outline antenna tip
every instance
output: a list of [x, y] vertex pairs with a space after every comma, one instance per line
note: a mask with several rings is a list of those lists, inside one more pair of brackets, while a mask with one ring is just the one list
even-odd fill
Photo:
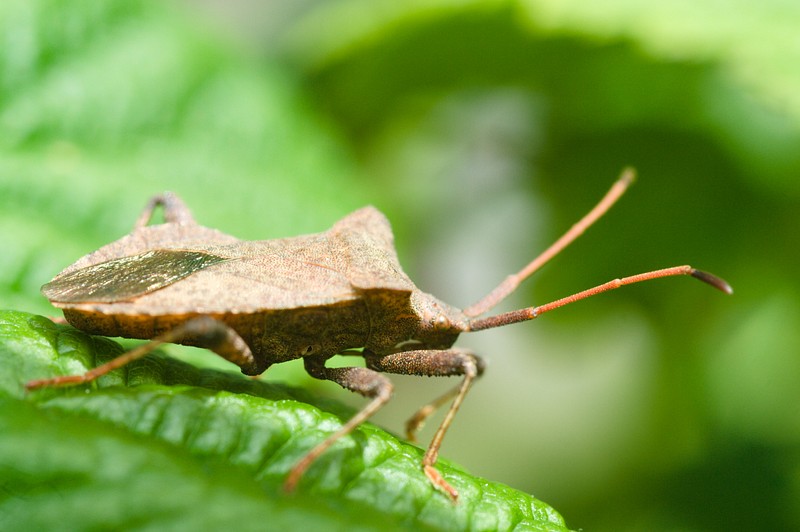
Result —
[[710, 273], [692, 268], [690, 275], [702, 281], [727, 294], [733, 294], [733, 289], [726, 281]]
[[624, 168], [620, 175], [619, 180], [623, 182], [627, 185], [629, 185], [635, 181], [636, 177], [636, 172], [635, 168], [629, 166]]

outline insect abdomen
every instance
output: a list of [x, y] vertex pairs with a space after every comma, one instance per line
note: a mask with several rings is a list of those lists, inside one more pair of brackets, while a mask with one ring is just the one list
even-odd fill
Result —
[[63, 312], [67, 321], [74, 327], [90, 334], [117, 337], [141, 339], [150, 339], [157, 335], [173, 329], [178, 325], [197, 315], [185, 314], [170, 315], [166, 316], [130, 315], [121, 316], [118, 320], [116, 315], [96, 311], [69, 309], [64, 308]]

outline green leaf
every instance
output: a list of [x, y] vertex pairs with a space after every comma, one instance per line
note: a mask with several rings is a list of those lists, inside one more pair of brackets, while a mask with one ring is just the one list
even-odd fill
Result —
[[[2, 397], [0, 401], [0, 472], [2, 491], [0, 495], [0, 526], [5, 530], [51, 530], [157, 528], [161, 530], [195, 529], [199, 530], [222, 529], [233, 526], [240, 530], [315, 528], [331, 528], [342, 511], [330, 502], [286, 497], [268, 493], [264, 487], [244, 472], [219, 461], [189, 457], [178, 448], [113, 428], [107, 424], [57, 409], [43, 409], [29, 402]], [[379, 528], [378, 515], [363, 509], [364, 518], [360, 523], [352, 520], [346, 529], [374, 530]]]
[[333, 521], [375, 529], [389, 526], [417, 528], [495, 530], [566, 530], [563, 520], [552, 508], [528, 495], [496, 483], [473, 477], [444, 459], [439, 465], [444, 477], [462, 494], [458, 506], [432, 487], [419, 468], [423, 451], [369, 424], [337, 443], [308, 470], [295, 497], [281, 493], [281, 484], [290, 467], [314, 445], [340, 426], [348, 410], [315, 401], [303, 392], [233, 374], [194, 367], [162, 355], [149, 356], [85, 386], [24, 392], [24, 384], [31, 379], [81, 372], [119, 354], [122, 348], [108, 339], [86, 335], [70, 327], [55, 325], [44, 317], [4, 310], [0, 315], [0, 357], [5, 368], [0, 381], [0, 469], [4, 481], [0, 509], [3, 528], [51, 527], [67, 522], [75, 528], [128, 526], [132, 523], [171, 528], [181, 524], [237, 524], [246, 529], [267, 522], [276, 528], [328, 525]]

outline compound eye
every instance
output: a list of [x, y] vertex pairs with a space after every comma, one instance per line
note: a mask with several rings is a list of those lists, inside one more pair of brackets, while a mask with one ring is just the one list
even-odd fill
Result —
[[435, 318], [434, 323], [434, 328], [437, 329], [446, 329], [450, 326], [449, 321], [444, 315], [440, 315]]

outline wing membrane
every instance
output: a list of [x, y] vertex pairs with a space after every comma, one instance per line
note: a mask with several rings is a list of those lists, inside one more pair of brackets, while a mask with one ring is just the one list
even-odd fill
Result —
[[42, 293], [53, 302], [72, 303], [87, 303], [91, 302], [108, 303], [128, 301], [168, 286], [196, 272], [229, 259], [204, 252], [181, 250], [162, 250], [150, 251], [137, 255], [120, 258], [85, 267], [57, 277], [42, 287]]

